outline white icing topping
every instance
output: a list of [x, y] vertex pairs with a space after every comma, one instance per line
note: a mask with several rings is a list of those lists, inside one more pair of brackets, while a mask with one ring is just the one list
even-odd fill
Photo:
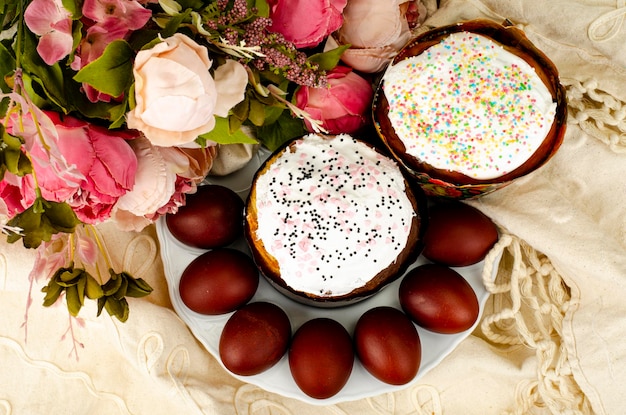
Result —
[[281, 278], [291, 287], [299, 291], [322, 296], [337, 296], [349, 293], [365, 284], [381, 271], [393, 263], [407, 242], [414, 210], [406, 194], [403, 176], [395, 162], [347, 135], [340, 135], [333, 139], [328, 139], [312, 134], [297, 141], [295, 152], [285, 151], [256, 182], [256, 203], [258, 222], [256, 237], [262, 241], [266, 249], [279, 262]]
[[528, 63], [486, 37], [466, 32], [452, 33], [440, 43], [432, 46], [418, 56], [407, 58], [388, 68], [383, 81], [383, 90], [389, 102], [389, 118], [397, 135], [405, 145], [407, 153], [439, 169], [459, 172], [477, 179], [490, 179], [502, 176], [523, 164], [537, 149], [549, 131], [555, 116], [556, 106], [548, 89]]

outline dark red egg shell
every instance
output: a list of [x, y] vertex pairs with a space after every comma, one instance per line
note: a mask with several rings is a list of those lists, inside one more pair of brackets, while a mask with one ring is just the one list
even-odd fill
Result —
[[369, 310], [360, 317], [354, 330], [354, 342], [357, 355], [365, 369], [378, 379], [386, 383], [394, 385], [403, 385], [414, 379], [419, 369], [421, 361], [421, 342], [416, 328], [408, 317], [401, 311], [393, 307], [381, 306]]
[[315, 318], [304, 323], [294, 334], [289, 351], [289, 367], [294, 380], [298, 387], [308, 396], [318, 399], [325, 399], [336, 395], [346, 384], [351, 374], [354, 362], [354, 351], [351, 338], [347, 331], [341, 324], [334, 320], [326, 318]]
[[198, 187], [197, 192], [186, 196], [186, 203], [179, 208], [177, 213], [165, 215], [166, 224], [171, 234], [179, 241], [190, 246], [203, 249], [209, 249], [226, 246], [232, 243], [239, 237], [243, 235], [243, 220], [244, 202], [234, 191], [226, 187], [218, 185], [204, 185]]
[[428, 226], [424, 238], [424, 247], [422, 254], [431, 261], [454, 267], [459, 267], [471, 265], [481, 261], [498, 240], [498, 231], [496, 226], [490, 218], [472, 206], [459, 202], [448, 202], [430, 206]]
[[404, 312], [418, 325], [433, 332], [445, 334], [456, 334], [471, 328], [478, 318], [479, 312], [479, 305], [477, 297], [470, 284], [456, 271], [446, 266], [439, 264], [424, 264], [409, 271], [402, 280], [399, 289], [399, 301]]
[[222, 362], [227, 369], [236, 374], [245, 376], [255, 375], [264, 372], [276, 364], [287, 351], [291, 336], [291, 328], [290, 321], [287, 315], [279, 306], [265, 302], [255, 302], [246, 305], [234, 313], [229, 319], [223, 329], [219, 343], [219, 352]]
[[182, 301], [190, 309], [201, 314], [212, 315], [224, 314], [235, 310], [245, 304], [255, 295], [259, 282], [259, 273], [252, 259], [243, 252], [229, 248], [220, 248], [208, 251], [197, 257], [186, 267], [181, 276], [179, 283], [179, 293]]

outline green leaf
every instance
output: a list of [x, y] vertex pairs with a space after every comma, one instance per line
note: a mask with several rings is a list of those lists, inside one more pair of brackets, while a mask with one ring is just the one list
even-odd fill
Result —
[[[75, 58], [75, 54], [83, 36], [83, 22], [79, 20], [74, 20], [72, 30], [72, 35], [73, 41], [72, 50], [69, 56], [69, 63], [73, 62]], [[82, 10], [76, 11], [82, 15]]]
[[81, 8], [82, 2], [81, 2], [74, 0], [62, 0], [62, 4], [65, 9], [72, 13], [72, 16], [74, 20], [80, 19], [82, 16], [82, 10]]
[[334, 49], [320, 53], [315, 54], [310, 56], [309, 60], [318, 64], [320, 70], [328, 71], [336, 67], [339, 62], [344, 51], [348, 49], [351, 45], [342, 45]]
[[114, 316], [123, 322], [127, 320], [129, 313], [129, 307], [125, 296], [134, 297], [142, 297], [152, 292], [152, 288], [143, 279], [136, 279], [126, 272], [116, 273], [112, 268], [108, 270], [111, 277], [107, 283], [102, 286], [102, 291], [96, 291], [97, 282], [89, 280], [90, 276], [86, 280], [86, 290], [88, 298], [93, 298], [90, 293], [93, 291], [93, 296], [99, 295], [98, 300], [98, 310], [97, 315], [99, 316], [104, 308], [112, 316]]
[[109, 272], [111, 273], [111, 277], [102, 287], [104, 296], [109, 296], [114, 295], [118, 291], [122, 284], [122, 278], [118, 275], [113, 272]]
[[126, 292], [128, 287], [128, 279], [126, 278], [119, 278], [121, 279], [121, 283], [119, 288], [118, 289], [113, 295], [116, 299], [120, 300], [126, 296]]
[[0, 99], [0, 117], [1, 117], [5, 114], [6, 114], [10, 100], [8, 97], [4, 97], [6, 98]]
[[273, 84], [278, 85], [280, 86], [282, 83], [286, 81], [285, 77], [278, 73], [268, 70], [260, 72], [260, 74], [261, 78]]
[[123, 40], [117, 40], [110, 43], [105, 49], [101, 56], [84, 67], [73, 78], [76, 82], [87, 83], [97, 90], [115, 97], [119, 96], [130, 87], [133, 79], [132, 71], [133, 65], [132, 63], [133, 51], [128, 43]]
[[[67, 93], [73, 103], [71, 109], [80, 113], [87, 118], [95, 118], [110, 121], [117, 117], [120, 117], [120, 113], [125, 111], [125, 100], [121, 103], [114, 101], [109, 102], [99, 101], [95, 103], [90, 102], [78, 86], [77, 88], [68, 88]], [[79, 86], [81, 84], [74, 84]]]
[[147, 282], [140, 278], [136, 279], [132, 277], [128, 277], [128, 287], [126, 292], [126, 296], [136, 298], [143, 297], [150, 294], [153, 290], [151, 286]]
[[287, 107], [280, 105], [273, 105], [271, 106], [265, 106], [265, 124], [268, 125], [275, 123], [281, 116], [285, 111]]
[[42, 292], [45, 292], [46, 294], [43, 301], [43, 306], [48, 307], [55, 303], [58, 299], [61, 294], [65, 288], [56, 283], [55, 279], [51, 279], [48, 284], [48, 285], [42, 288]]
[[[184, 21], [188, 19], [192, 10], [191, 8], [186, 8], [185, 10], [177, 15], [172, 17], [164, 29], [160, 33], [162, 38], [166, 38], [171, 36], [177, 32], [180, 26]], [[185, 5], [180, 4], [184, 7]]]
[[160, 30], [146, 29], [143, 29], [132, 32], [128, 40], [129, 44], [133, 50], [137, 51], [147, 49], [162, 41], [159, 37]]
[[238, 117], [234, 115], [230, 115], [228, 118], [229, 126], [229, 133], [235, 132], [240, 129], [243, 123], [243, 120], [242, 120]]
[[85, 274], [86, 273], [82, 273], [80, 278], [76, 286], [78, 294], [78, 298], [80, 302], [81, 306], [84, 305], [84, 301], [85, 293], [87, 278]]
[[72, 233], [77, 225], [80, 223], [71, 207], [67, 203], [61, 202], [51, 202], [45, 201], [45, 216], [51, 227], [52, 226], [57, 232], [68, 233]]
[[9, 76], [15, 69], [16, 62], [14, 58], [7, 48], [0, 42], [0, 88], [3, 92], [7, 93], [11, 91], [11, 89], [6, 82], [5, 77]]
[[119, 105], [111, 106], [108, 111], [110, 115], [109, 118], [112, 122], [109, 128], [113, 129], [122, 127], [126, 120], [125, 116], [128, 109], [127, 100], [123, 100], [125, 101]]
[[254, 91], [253, 95], [253, 99], [255, 99], [267, 106], [273, 105], [275, 106], [279, 104], [279, 103], [273, 95], [269, 94], [266, 96], [260, 94], [256, 91]]
[[119, 299], [111, 296], [106, 298], [104, 307], [111, 316], [114, 316], [124, 323], [127, 320], [129, 315], [129, 307], [126, 298]]
[[66, 288], [65, 293], [66, 291], [66, 304], [69, 311], [72, 316], [77, 316], [82, 306], [82, 302], [79, 296], [78, 286], [72, 286]]
[[136, 106], [135, 87], [135, 83], [134, 83], [130, 85], [129, 91], [127, 97], [127, 105], [129, 110], [133, 110]]
[[60, 232], [67, 233], [72, 233], [79, 222], [76, 215], [68, 204], [63, 202], [48, 202], [39, 196], [29, 208], [13, 217], [7, 224], [12, 227], [16, 227], [22, 229], [21, 234], [13, 233], [10, 232], [6, 240], [11, 243], [15, 242], [21, 238], [26, 248], [36, 248], [43, 242], [49, 242], [52, 235]]
[[229, 123], [228, 118], [216, 117], [216, 124], [213, 130], [200, 136], [200, 141], [212, 141], [219, 144], [238, 144], [238, 143], [255, 144], [259, 143], [254, 138], [250, 137], [240, 130], [233, 133], [229, 132]]
[[[24, 88], [26, 92], [35, 106], [42, 108], [50, 107], [55, 101], [50, 98], [49, 94], [42, 85], [42, 81], [36, 77], [31, 77], [28, 73], [23, 73], [22, 79], [23, 79]], [[72, 107], [68, 104], [67, 108], [63, 108], [63, 111], [67, 111]]]
[[187, 9], [200, 10], [207, 3], [206, 1], [198, 0], [178, 0], [177, 2], [184, 8], [182, 9]]
[[[43, 61], [36, 50], [37, 46], [37, 38], [29, 30], [23, 31], [24, 51], [21, 57], [21, 63], [24, 70], [24, 80], [30, 75], [32, 79], [32, 83], [40, 87], [44, 94], [44, 98], [61, 108], [68, 111], [70, 104], [65, 93], [66, 87], [63, 72], [59, 63], [48, 65]], [[35, 101], [36, 106], [42, 107], [43, 105]]]
[[265, 124], [266, 118], [265, 105], [257, 100], [255, 99], [251, 99], [250, 102], [248, 118], [253, 124], [259, 127]]
[[26, 154], [19, 150], [7, 149], [3, 151], [7, 170], [14, 174], [18, 176], [24, 176], [28, 174], [32, 173], [32, 165]]
[[97, 299], [101, 298], [104, 294], [102, 287], [91, 275], [87, 273], [86, 279], [85, 294], [89, 299]]
[[32, 173], [32, 165], [26, 154], [21, 149], [23, 142], [21, 138], [9, 134], [4, 127], [4, 125], [0, 124], [0, 180], [2, 180], [6, 170], [16, 175], [21, 176]]
[[231, 109], [232, 115], [239, 119], [242, 122], [247, 119], [250, 111], [250, 104], [251, 98], [246, 94], [245, 98]]
[[104, 296], [101, 297], [97, 299], [97, 316], [100, 316], [102, 311], [104, 308], [108, 297]]
[[82, 269], [71, 269], [63, 268], [58, 270], [54, 278], [57, 283], [61, 286], [66, 288], [72, 286], [77, 285], [80, 280], [82, 276]]
[[275, 123], [262, 126], [258, 129], [257, 134], [259, 141], [272, 151], [276, 149], [290, 139], [304, 135], [307, 131], [304, 127], [303, 121], [292, 116], [289, 111], [284, 111]]
[[[128, 41], [133, 50], [146, 50], [161, 42], [163, 38], [169, 37], [178, 32], [188, 34], [193, 36], [190, 29], [185, 27], [192, 20], [190, 16], [192, 11], [203, 9], [205, 1], [201, 0], [194, 0], [186, 1], [178, 0], [176, 1], [180, 6], [183, 11], [173, 16], [165, 16], [165, 13], [160, 13], [156, 20], [158, 20], [158, 24], [163, 29], [147, 28], [143, 28], [132, 33]], [[215, 4], [213, 1], [209, 4]]]

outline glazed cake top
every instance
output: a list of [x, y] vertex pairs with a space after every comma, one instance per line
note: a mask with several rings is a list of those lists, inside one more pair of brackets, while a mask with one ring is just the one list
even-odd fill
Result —
[[365, 284], [394, 261], [406, 245], [415, 211], [405, 192], [404, 178], [395, 162], [374, 150], [367, 145], [345, 134], [330, 139], [311, 134], [295, 141], [295, 146], [284, 151], [256, 181], [255, 188], [258, 226], [256, 237], [262, 241], [268, 253], [278, 260], [281, 277], [292, 289], [324, 297], [344, 295]]
[[419, 55], [410, 57], [390, 66], [384, 76], [382, 88], [389, 103], [388, 115], [396, 134], [403, 143], [408, 154], [441, 170], [455, 171], [479, 180], [497, 178], [512, 171], [524, 163], [537, 150], [549, 131], [555, 117], [556, 105], [550, 92], [535, 71], [526, 61], [484, 36], [466, 32], [451, 34]]

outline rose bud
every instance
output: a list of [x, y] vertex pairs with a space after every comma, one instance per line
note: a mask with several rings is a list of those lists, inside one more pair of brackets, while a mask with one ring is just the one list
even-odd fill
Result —
[[[373, 99], [373, 89], [370, 83], [347, 67], [343, 66], [338, 66], [328, 73], [328, 87], [320, 88], [300, 87], [295, 94], [296, 106], [308, 113], [312, 119], [321, 121], [321, 125], [328, 133], [333, 134], [345, 133], [349, 134], [357, 131], [369, 121], [368, 113]], [[306, 128], [313, 133], [314, 130], [310, 122], [305, 120]]]

